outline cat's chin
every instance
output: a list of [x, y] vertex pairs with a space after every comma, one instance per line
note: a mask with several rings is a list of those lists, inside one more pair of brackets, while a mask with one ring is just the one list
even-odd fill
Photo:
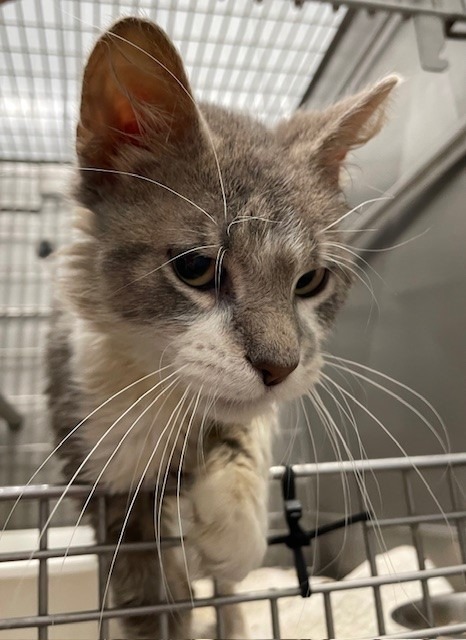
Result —
[[230, 401], [218, 399], [215, 404], [212, 413], [218, 421], [225, 424], [246, 423], [260, 416], [273, 412], [275, 410], [276, 402], [269, 400], [259, 400], [247, 402], [241, 401]]

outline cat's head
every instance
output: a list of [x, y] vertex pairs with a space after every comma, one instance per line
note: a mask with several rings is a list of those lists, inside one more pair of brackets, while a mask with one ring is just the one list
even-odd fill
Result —
[[215, 400], [218, 415], [224, 419], [259, 413], [272, 403], [302, 395], [315, 382], [322, 363], [321, 344], [346, 296], [351, 281], [348, 256], [332, 245], [339, 221], [347, 210], [339, 185], [340, 168], [348, 151], [370, 139], [381, 128], [387, 99], [398, 79], [392, 76], [322, 112], [300, 112], [271, 130], [251, 119], [214, 107], [195, 104], [181, 59], [165, 33], [154, 24], [133, 18], [120, 21], [98, 41], [85, 70], [77, 145], [80, 168], [76, 196], [86, 208], [85, 235], [74, 246], [67, 279], [68, 295], [78, 313], [120, 338], [122, 348], [149, 370], [171, 363], [178, 370], [183, 384]]

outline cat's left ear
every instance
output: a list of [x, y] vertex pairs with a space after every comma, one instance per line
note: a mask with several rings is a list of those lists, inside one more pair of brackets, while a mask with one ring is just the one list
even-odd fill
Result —
[[80, 119], [77, 132], [77, 152], [82, 165], [111, 167], [115, 157], [123, 145], [150, 146], [152, 150], [180, 143], [199, 126], [198, 113], [182, 61], [172, 42], [160, 27], [149, 21], [131, 17], [118, 22], [98, 40], [86, 66], [83, 80]]
[[396, 85], [400, 83], [400, 78], [395, 75], [390, 75], [366, 90], [342, 100], [322, 112], [299, 111], [289, 120], [280, 124], [277, 128], [277, 136], [281, 143], [289, 149], [291, 153], [302, 161], [317, 164], [337, 180], [341, 165], [349, 151], [367, 142], [379, 132], [383, 125], [390, 94]]

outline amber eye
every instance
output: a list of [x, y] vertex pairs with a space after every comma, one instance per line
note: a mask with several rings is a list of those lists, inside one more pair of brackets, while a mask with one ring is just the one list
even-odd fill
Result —
[[207, 290], [215, 287], [215, 260], [194, 252], [190, 252], [173, 259], [172, 263], [173, 269], [178, 278], [188, 285], [200, 289]]
[[296, 295], [305, 298], [314, 296], [320, 293], [324, 289], [328, 282], [329, 278], [329, 271], [323, 267], [318, 269], [312, 270], [304, 274], [298, 281], [296, 285], [295, 292]]

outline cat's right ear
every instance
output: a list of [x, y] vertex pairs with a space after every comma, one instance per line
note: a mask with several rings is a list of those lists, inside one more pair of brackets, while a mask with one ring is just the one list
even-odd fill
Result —
[[99, 39], [92, 52], [84, 72], [80, 116], [77, 132], [77, 152], [81, 166], [112, 168], [115, 157], [123, 145], [134, 145], [149, 148], [153, 151], [179, 144], [199, 126], [198, 113], [181, 58], [167, 35], [156, 24], [133, 17], [119, 21]]

